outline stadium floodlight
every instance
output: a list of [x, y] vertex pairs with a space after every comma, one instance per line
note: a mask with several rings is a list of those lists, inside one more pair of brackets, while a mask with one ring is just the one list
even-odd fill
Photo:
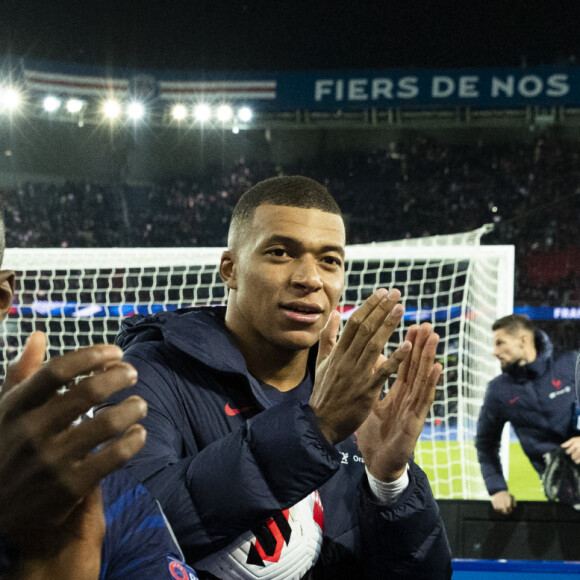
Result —
[[178, 121], [181, 121], [185, 119], [187, 115], [187, 110], [185, 106], [181, 104], [177, 104], [175, 105], [174, 105], [171, 112], [174, 119]]
[[194, 109], [194, 116], [197, 121], [202, 123], [208, 121], [211, 117], [211, 110], [210, 106], [204, 103], [199, 103]]
[[225, 104], [219, 106], [216, 112], [216, 116], [219, 121], [224, 123], [232, 119], [233, 115], [233, 110], [231, 106]]
[[117, 100], [113, 99], [109, 99], [103, 103], [103, 112], [106, 117], [110, 119], [114, 119], [118, 117], [121, 111], [121, 105]]
[[241, 122], [245, 123], [249, 122], [252, 118], [253, 117], [253, 113], [251, 109], [247, 107], [243, 107], [238, 110], [238, 118]]
[[82, 101], [78, 99], [74, 98], [72, 98], [67, 101], [66, 106], [68, 112], [72, 114], [79, 113], [82, 109], [84, 105]]
[[127, 113], [129, 117], [133, 120], [138, 120], [144, 117], [145, 112], [145, 108], [143, 104], [136, 101], [132, 101], [127, 107]]
[[45, 111], [51, 113], [57, 111], [60, 107], [62, 103], [61, 99], [51, 95], [48, 95], [43, 101], [43, 107]]
[[21, 96], [20, 92], [16, 89], [12, 87], [4, 88], [0, 93], [0, 106], [10, 111], [16, 110], [19, 106], [21, 102]]

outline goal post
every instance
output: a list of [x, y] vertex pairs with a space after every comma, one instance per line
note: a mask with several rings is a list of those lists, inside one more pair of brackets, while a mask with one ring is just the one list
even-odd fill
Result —
[[[393, 350], [403, 339], [405, 329], [412, 323], [431, 322], [441, 338], [437, 356], [444, 368], [434, 404], [416, 450], [416, 461], [427, 471], [436, 498], [478, 499], [487, 498], [474, 448], [475, 427], [487, 382], [499, 373], [499, 365], [493, 360], [491, 324], [497, 318], [513, 311], [514, 250], [512, 246], [485, 246], [478, 243], [485, 231], [481, 229], [461, 236], [441, 236], [401, 242], [348, 246], [346, 256], [346, 283], [340, 306], [343, 321], [378, 287], [398, 287], [406, 310], [403, 323], [389, 342], [388, 350]], [[79, 347], [100, 342], [113, 342], [123, 318], [134, 313], [144, 314], [183, 307], [225, 304], [227, 296], [217, 270], [222, 248], [90, 248], [86, 249], [6, 249], [3, 268], [17, 271], [17, 290], [13, 308], [0, 333], [8, 357], [16, 355], [32, 330], [43, 330], [48, 336], [50, 357]]]
[[[488, 495], [482, 479], [474, 443], [477, 420], [488, 382], [500, 373], [499, 363], [493, 359], [492, 322], [498, 318], [513, 313], [514, 262], [514, 246], [482, 246], [475, 237], [473, 245], [448, 245], [449, 237], [439, 236], [442, 245], [431, 245], [432, 239], [426, 238], [427, 245], [379, 244], [349, 248], [346, 292], [343, 297], [343, 309], [351, 313], [375, 288], [395, 286], [401, 290], [405, 307], [404, 323], [387, 346], [392, 351], [403, 339], [404, 330], [412, 323], [430, 322], [441, 337], [437, 357], [443, 365], [443, 372], [431, 412], [416, 449], [416, 460], [428, 474], [435, 497], [439, 499], [486, 499]], [[509, 427], [505, 427], [501, 449], [501, 458], [506, 478], [509, 474]]]

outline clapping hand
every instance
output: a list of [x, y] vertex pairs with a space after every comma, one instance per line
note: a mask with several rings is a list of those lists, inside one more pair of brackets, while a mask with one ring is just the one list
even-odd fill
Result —
[[406, 338], [412, 345], [412, 350], [401, 364], [396, 379], [386, 395], [380, 401], [377, 397], [367, 418], [357, 432], [358, 443], [367, 467], [372, 475], [382, 481], [389, 482], [394, 481], [402, 475], [412, 454], [434, 399], [436, 385], [442, 371], [442, 366], [434, 361], [439, 338], [437, 334], [433, 333], [430, 324], [425, 323], [419, 328], [414, 324], [407, 333]]

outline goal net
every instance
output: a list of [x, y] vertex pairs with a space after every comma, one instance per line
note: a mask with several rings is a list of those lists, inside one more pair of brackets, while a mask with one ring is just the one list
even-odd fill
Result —
[[[402, 341], [405, 328], [413, 323], [430, 322], [441, 337], [438, 356], [444, 368], [432, 410], [416, 450], [416, 461], [427, 471], [436, 498], [487, 498], [474, 448], [475, 426], [487, 382], [500, 371], [492, 356], [491, 324], [496, 318], [512, 312], [514, 259], [513, 246], [481, 246], [479, 242], [486, 228], [465, 234], [347, 247], [346, 284], [340, 308], [343, 321], [378, 287], [398, 287], [401, 291], [406, 311], [403, 325], [391, 339], [387, 349], [392, 350]], [[226, 290], [219, 278], [218, 267], [221, 248], [93, 249], [10, 249], [6, 251], [3, 267], [17, 271], [17, 290], [13, 308], [1, 331], [2, 351], [10, 359], [20, 351], [28, 335], [35, 329], [48, 333], [49, 357], [91, 344], [114, 341], [123, 317], [185, 307], [226, 304]]]

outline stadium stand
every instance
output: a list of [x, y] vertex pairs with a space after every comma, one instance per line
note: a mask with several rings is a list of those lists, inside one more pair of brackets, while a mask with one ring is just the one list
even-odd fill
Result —
[[409, 142], [393, 142], [385, 149], [362, 154], [335, 154], [324, 162], [281, 167], [240, 159], [234, 166], [221, 171], [212, 167], [201, 173], [147, 186], [105, 185], [90, 182], [65, 184], [27, 183], [7, 192], [6, 218], [9, 232], [8, 247], [145, 247], [224, 246], [230, 212], [242, 192], [263, 177], [283, 173], [303, 173], [324, 182], [346, 211], [351, 243], [363, 243], [468, 231], [493, 221], [497, 227], [483, 242], [516, 245], [516, 303], [534, 306], [575, 306], [580, 298], [580, 282], [577, 275], [580, 241], [578, 199], [580, 191], [580, 154], [570, 143], [543, 137], [530, 144], [504, 143], [468, 145], [442, 144], [428, 138], [416, 138]]

